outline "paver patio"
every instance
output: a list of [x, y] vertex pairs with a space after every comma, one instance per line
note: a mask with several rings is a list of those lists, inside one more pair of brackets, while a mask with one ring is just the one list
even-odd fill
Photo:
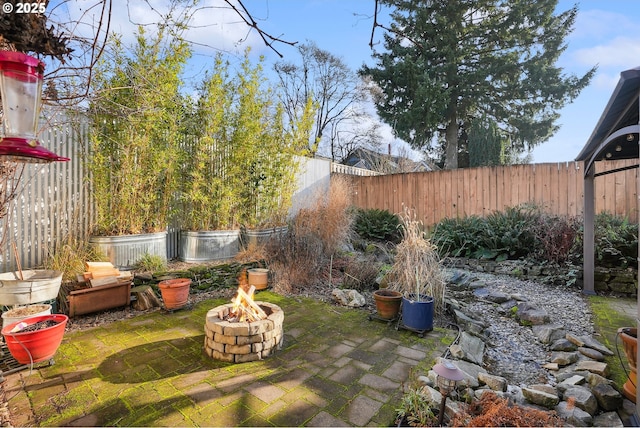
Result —
[[81, 331], [67, 332], [52, 365], [43, 365], [33, 371], [25, 370], [7, 376], [5, 387], [15, 426], [367, 426], [392, 426], [403, 387], [413, 367], [426, 371], [454, 339], [453, 332], [438, 328], [421, 338], [414, 332], [396, 329], [394, 324], [369, 320], [367, 311], [340, 307], [301, 297], [286, 298], [270, 292], [260, 292], [255, 299], [279, 305], [285, 311], [283, 348], [265, 360], [239, 364], [226, 363], [210, 359], [204, 352], [204, 321], [208, 310], [227, 301], [220, 299], [200, 302], [192, 308], [168, 313], [160, 310], [110, 324]]

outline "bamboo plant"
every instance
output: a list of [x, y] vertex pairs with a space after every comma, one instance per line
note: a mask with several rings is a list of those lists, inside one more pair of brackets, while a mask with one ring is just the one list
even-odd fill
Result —
[[250, 228], [275, 226], [284, 224], [296, 186], [299, 156], [303, 154], [311, 129], [313, 113], [311, 102], [303, 113], [299, 121], [286, 128], [283, 122], [282, 108], [276, 101], [262, 74], [262, 64], [252, 65], [248, 58], [249, 50], [234, 78], [229, 77], [228, 64], [218, 55], [212, 74], [203, 82], [198, 109], [199, 133], [185, 161], [181, 198], [185, 212], [182, 228], [188, 230], [234, 229], [241, 226]]
[[96, 203], [97, 217], [94, 234], [103, 236], [158, 232], [166, 229], [171, 218], [178, 181], [179, 145], [183, 138], [181, 123], [183, 100], [180, 91], [182, 84], [180, 76], [190, 53], [187, 43], [175, 36], [169, 36], [165, 28], [161, 27], [156, 35], [148, 38], [141, 26], [137, 35], [137, 44], [132, 55], [128, 57], [118, 38], [112, 40], [111, 56], [105, 54], [97, 67], [92, 89], [95, 95], [89, 109], [92, 126], [90, 151], [88, 161]]

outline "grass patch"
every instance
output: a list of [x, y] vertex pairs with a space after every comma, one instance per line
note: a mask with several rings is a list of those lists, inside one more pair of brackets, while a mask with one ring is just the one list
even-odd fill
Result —
[[[600, 334], [599, 341], [605, 345], [614, 352], [613, 356], [606, 357], [604, 361], [608, 364], [610, 371], [610, 377], [616, 384], [621, 389], [628, 377], [629, 367], [622, 342], [617, 333], [618, 329], [622, 327], [632, 327], [636, 325], [636, 321], [633, 317], [619, 311], [613, 305], [621, 298], [598, 296], [589, 296], [589, 303], [594, 317], [593, 321], [596, 332]], [[635, 299], [624, 299], [627, 300], [633, 300], [635, 305]]]

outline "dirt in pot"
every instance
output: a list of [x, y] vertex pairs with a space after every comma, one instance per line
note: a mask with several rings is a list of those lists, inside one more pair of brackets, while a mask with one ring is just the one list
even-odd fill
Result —
[[47, 320], [45, 321], [41, 321], [27, 326], [19, 330], [14, 332], [15, 333], [35, 332], [46, 328], [52, 327], [58, 324], [56, 321], [51, 320]]

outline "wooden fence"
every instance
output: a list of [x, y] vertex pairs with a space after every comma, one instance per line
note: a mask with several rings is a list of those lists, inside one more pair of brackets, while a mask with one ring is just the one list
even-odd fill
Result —
[[[431, 172], [408, 173], [368, 177], [352, 176], [353, 188], [353, 204], [361, 208], [372, 208], [385, 209], [395, 213], [401, 213], [404, 205], [414, 210], [417, 217], [428, 227], [445, 218], [459, 218], [472, 215], [485, 216], [492, 212], [531, 202], [545, 208], [548, 212], [560, 215], [581, 216], [583, 211], [583, 164], [579, 162], [568, 162], [473, 168]], [[638, 222], [637, 167], [624, 171], [599, 176], [595, 178], [596, 212], [606, 211], [621, 216], [625, 216], [634, 222]], [[615, 169], [638, 164], [638, 159], [632, 160], [597, 162], [596, 174]]]

